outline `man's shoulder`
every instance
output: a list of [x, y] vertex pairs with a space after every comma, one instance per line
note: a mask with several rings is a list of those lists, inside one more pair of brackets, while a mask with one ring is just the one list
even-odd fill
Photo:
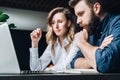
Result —
[[110, 19], [110, 24], [111, 26], [115, 24], [120, 23], [120, 14], [113, 14], [109, 13]]
[[120, 14], [110, 14], [109, 12], [110, 17], [111, 15], [111, 20], [116, 21], [117, 20], [118, 21], [119, 20], [120, 22]]

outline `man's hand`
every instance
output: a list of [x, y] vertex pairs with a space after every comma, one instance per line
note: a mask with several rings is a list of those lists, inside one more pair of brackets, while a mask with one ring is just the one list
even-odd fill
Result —
[[74, 41], [75, 41], [78, 46], [80, 42], [83, 41], [87, 41], [88, 39], [88, 33], [86, 29], [81, 30], [83, 31], [78, 32], [75, 36]]
[[113, 35], [108, 35], [110, 36], [105, 37], [100, 47], [102, 49], [106, 46], [111, 43], [113, 39]]

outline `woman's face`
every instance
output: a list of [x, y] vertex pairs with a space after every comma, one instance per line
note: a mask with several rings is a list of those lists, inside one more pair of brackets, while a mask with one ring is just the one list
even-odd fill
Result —
[[55, 34], [59, 37], [65, 37], [67, 30], [68, 26], [68, 22], [64, 14], [62, 13], [57, 13], [53, 16], [52, 23], [52, 27]]

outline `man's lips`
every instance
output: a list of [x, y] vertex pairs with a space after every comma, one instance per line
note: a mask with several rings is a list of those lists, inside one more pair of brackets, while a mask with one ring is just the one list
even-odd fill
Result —
[[82, 26], [83, 29], [87, 29], [89, 27], [87, 26]]

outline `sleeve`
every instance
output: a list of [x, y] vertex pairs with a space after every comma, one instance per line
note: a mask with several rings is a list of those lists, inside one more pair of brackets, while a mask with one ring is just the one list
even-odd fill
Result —
[[117, 72], [114, 70], [117, 70], [120, 66], [120, 56], [119, 58], [120, 54], [120, 22], [118, 25], [114, 26], [111, 32], [112, 35], [113, 33], [113, 38], [114, 38], [112, 42], [103, 49], [99, 49], [97, 50], [95, 55], [97, 68], [98, 71], [103, 73], [106, 72]]
[[82, 51], [78, 51], [75, 56], [70, 63], [72, 69], [73, 67], [74, 69], [74, 64], [77, 58], [83, 57], [83, 56], [81, 52]]
[[30, 69], [34, 71], [40, 71], [45, 69], [50, 62], [51, 60], [51, 54], [50, 56], [51, 49], [49, 44], [40, 58], [38, 56], [38, 48], [30, 48]]
[[29, 49], [30, 53], [30, 68], [31, 70], [35, 70], [35, 66], [36, 68], [38, 61], [37, 63], [38, 59], [38, 48], [31, 48]]
[[64, 63], [66, 64], [64, 64], [66, 69], [72, 68], [71, 67], [70, 63], [76, 55], [79, 50], [79, 47], [73, 42], [71, 46], [70, 50], [66, 58]]

